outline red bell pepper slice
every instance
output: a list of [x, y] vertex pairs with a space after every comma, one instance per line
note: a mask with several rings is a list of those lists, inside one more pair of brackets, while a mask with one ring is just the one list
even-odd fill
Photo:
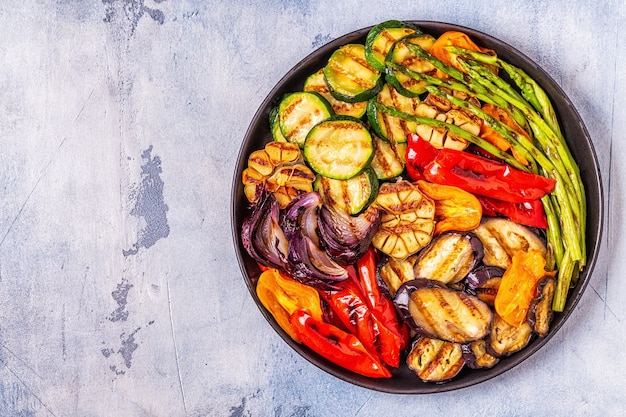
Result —
[[383, 325], [393, 333], [397, 339], [394, 341], [397, 345], [399, 351], [404, 350], [408, 345], [409, 340], [408, 329], [404, 324], [399, 322], [394, 302], [381, 293], [377, 280], [376, 252], [373, 246], [370, 246], [367, 251], [357, 262], [358, 274], [362, 290], [366, 296], [366, 300], [374, 315], [381, 321]]
[[401, 351], [408, 345], [408, 328], [402, 326], [398, 321], [393, 303], [379, 292], [377, 284], [373, 281], [374, 287], [367, 286], [370, 290], [363, 288], [363, 281], [359, 282], [359, 277], [353, 266], [348, 266], [349, 278], [341, 282], [342, 289], [335, 291], [320, 291], [321, 295], [330, 307], [335, 317], [341, 322], [341, 326], [358, 338], [369, 352], [378, 355], [383, 362], [392, 367], [399, 367]]
[[425, 140], [416, 135], [408, 135], [407, 160], [407, 172], [411, 180], [424, 179], [432, 183], [456, 186], [471, 193], [514, 203], [519, 203], [539, 199], [545, 195], [551, 193], [557, 183], [552, 179], [516, 169], [500, 161], [493, 160], [466, 152], [447, 148], [436, 149]]
[[504, 216], [517, 223], [532, 227], [546, 229], [549, 227], [543, 205], [541, 200], [536, 200], [519, 203], [511, 203], [486, 197], [479, 196], [478, 199], [482, 207], [483, 214], [487, 216]]
[[341, 290], [325, 291], [319, 291], [321, 296], [327, 303], [333, 311], [335, 319], [338, 319], [346, 330], [358, 338], [369, 352], [374, 353], [378, 351], [376, 343], [379, 331], [378, 328], [374, 322], [372, 314], [365, 301], [358, 283], [354, 267], [348, 265], [349, 278], [341, 282]]
[[439, 150], [415, 133], [412, 133], [407, 136], [407, 143], [408, 143], [405, 154], [407, 175], [412, 181], [424, 180], [423, 171], [427, 164], [431, 162], [437, 155]]
[[291, 324], [298, 337], [306, 346], [331, 362], [353, 372], [372, 378], [389, 378], [393, 375], [380, 361], [377, 357], [368, 352], [357, 337], [325, 322], [313, 318], [303, 310], [295, 310], [290, 317]]

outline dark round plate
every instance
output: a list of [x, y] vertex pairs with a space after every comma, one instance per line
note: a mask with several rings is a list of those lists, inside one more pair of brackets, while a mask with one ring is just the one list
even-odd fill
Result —
[[243, 192], [241, 177], [242, 171], [246, 168], [248, 155], [253, 151], [262, 148], [271, 138], [269, 127], [269, 112], [285, 93], [301, 90], [306, 77], [324, 66], [334, 50], [347, 43], [363, 43], [370, 27], [347, 34], [319, 48], [293, 67], [275, 86], [260, 106], [247, 131], [239, 152], [232, 185], [232, 233], [240, 266], [245, 282], [261, 312], [284, 341], [307, 360], [325, 371], [343, 380], [367, 388], [388, 393], [421, 394], [454, 390], [480, 383], [503, 373], [524, 361], [547, 343], [561, 328], [579, 301], [590, 279], [598, 254], [603, 222], [603, 200], [601, 180], [597, 160], [591, 139], [577, 111], [556, 82], [534, 62], [511, 46], [491, 36], [469, 28], [446, 23], [427, 21], [412, 21], [425, 32], [437, 36], [448, 30], [460, 30], [469, 35], [477, 44], [494, 50], [506, 61], [523, 69], [543, 87], [553, 102], [569, 147], [579, 165], [588, 200], [587, 237], [588, 261], [579, 278], [577, 285], [570, 292], [564, 312], [555, 315], [548, 335], [542, 339], [536, 339], [523, 350], [501, 360], [495, 367], [485, 370], [473, 370], [466, 368], [454, 379], [444, 384], [428, 384], [421, 381], [405, 366], [401, 366], [390, 379], [373, 379], [361, 376], [334, 365], [302, 345], [295, 343], [278, 325], [272, 316], [259, 302], [252, 281], [259, 277], [260, 271], [254, 260], [249, 257], [242, 245], [240, 234], [243, 219], [248, 215], [248, 204]]

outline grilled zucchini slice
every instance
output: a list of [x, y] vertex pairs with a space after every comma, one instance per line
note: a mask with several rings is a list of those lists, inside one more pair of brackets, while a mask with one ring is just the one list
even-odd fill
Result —
[[[404, 38], [396, 42], [390, 50], [386, 58], [390, 62], [413, 72], [434, 76], [437, 70], [428, 60], [418, 57], [407, 48], [407, 43], [415, 44], [428, 52], [436, 40], [433, 36], [425, 34], [415, 34]], [[399, 70], [391, 68], [387, 72], [386, 81], [392, 85], [405, 96], [416, 97], [426, 92], [425, 88], [429, 83], [414, 78]]]
[[396, 41], [410, 35], [421, 33], [417, 27], [410, 23], [396, 20], [388, 20], [373, 27], [368, 33], [365, 43], [365, 57], [370, 65], [379, 71], [385, 71], [385, 58]]
[[350, 103], [344, 101], [338, 100], [330, 94], [329, 88], [324, 77], [323, 68], [306, 78], [303, 89], [305, 91], [310, 91], [318, 93], [324, 97], [329, 103], [337, 115], [345, 115], [360, 118], [364, 116], [367, 108], [367, 102], [365, 101]]
[[374, 156], [371, 162], [371, 166], [380, 180], [389, 180], [400, 176], [404, 170], [406, 162], [406, 155], [407, 143], [393, 143], [386, 141], [375, 135], [373, 137], [375, 151]]
[[309, 133], [304, 144], [303, 155], [310, 166], [316, 173], [329, 178], [343, 180], [351, 178], [363, 171], [369, 165], [374, 153], [374, 149], [372, 137], [366, 126], [358, 119], [347, 116], [334, 116], [314, 126]]
[[324, 68], [324, 75], [326, 82], [329, 87], [331, 95], [339, 100], [352, 103], [357, 102], [366, 101], [377, 94], [380, 90], [384, 82], [384, 78], [381, 73], [370, 65], [365, 58], [365, 47], [361, 44], [347, 44], [337, 49], [331, 56], [328, 62]]
[[324, 97], [316, 92], [298, 92], [286, 94], [281, 101], [278, 107], [278, 122], [283, 136], [290, 142], [302, 147], [307, 135], [313, 126], [333, 115], [332, 107]]
[[374, 99], [368, 103], [367, 116], [369, 122], [373, 130], [377, 135], [386, 140], [393, 143], [406, 143], [408, 133], [416, 133], [417, 123], [410, 121], [379, 111], [374, 104], [373, 100], [375, 100], [386, 106], [395, 108], [406, 114], [415, 115], [420, 103], [419, 98], [412, 98], [401, 95], [395, 88], [386, 83]]
[[314, 186], [314, 190], [318, 192], [326, 204], [329, 204], [349, 214], [354, 215], [358, 214], [365, 210], [376, 197], [379, 186], [378, 179], [372, 168], [366, 168], [363, 172], [347, 180], [337, 180], [319, 175], [315, 181]]

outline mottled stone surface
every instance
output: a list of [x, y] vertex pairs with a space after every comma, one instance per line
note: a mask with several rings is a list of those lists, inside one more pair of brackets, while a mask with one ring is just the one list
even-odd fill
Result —
[[[626, 363], [625, 288], [621, 261], [626, 255], [626, 242], [621, 237], [626, 169], [621, 162], [626, 146], [625, 6], [622, 1], [397, 1], [250, 1], [235, 3], [210, 0], [59, 0], [52, 2], [26, 0], [0, 4], [0, 391], [0, 416], [406, 416], [410, 415], [447, 416], [482, 415], [513, 416], [618, 415], [625, 405]], [[423, 396], [397, 396], [357, 388], [322, 372], [292, 351], [268, 325], [249, 295], [237, 265], [230, 229], [230, 196], [233, 172], [242, 138], [258, 106], [282, 75], [316, 48], [345, 33], [392, 18], [447, 21], [473, 27], [510, 43], [541, 65], [558, 82], [580, 112], [593, 140], [602, 168], [608, 218], [598, 265], [585, 294], [565, 326], [544, 348], [521, 365], [491, 381], [456, 392]]]

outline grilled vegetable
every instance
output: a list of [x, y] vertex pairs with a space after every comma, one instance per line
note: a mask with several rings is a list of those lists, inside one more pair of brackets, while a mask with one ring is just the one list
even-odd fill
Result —
[[522, 203], [512, 203], [489, 198], [490, 197], [479, 196], [478, 199], [482, 208], [484, 216], [502, 216], [507, 218], [514, 222], [530, 227], [535, 227], [547, 230], [548, 226], [547, 218], [542, 201], [538, 200], [527, 201]]
[[352, 264], [365, 254], [380, 224], [380, 214], [378, 210], [372, 207], [369, 208], [364, 212], [356, 216], [349, 215], [328, 205], [322, 205], [319, 212], [318, 225], [318, 232], [321, 244], [329, 255], [338, 263], [342, 265], [347, 265]]
[[286, 94], [278, 105], [278, 122], [282, 133], [286, 140], [299, 146], [302, 147], [308, 133], [314, 125], [322, 121], [327, 119], [333, 115], [332, 108], [325, 98], [319, 94], [312, 92], [299, 92]]
[[465, 343], [481, 339], [487, 335], [493, 318], [493, 313], [487, 304], [481, 301], [476, 297], [463, 292], [451, 290], [444, 285], [436, 281], [418, 278], [403, 284], [396, 293], [394, 300], [409, 325], [413, 327], [419, 334], [457, 343]]
[[281, 225], [289, 241], [288, 246], [288, 257], [287, 270], [294, 279], [321, 289], [335, 288], [335, 284], [339, 281], [345, 280], [348, 276], [347, 271], [330, 257], [320, 246], [317, 233], [318, 225], [318, 210], [321, 204], [319, 194], [313, 192], [299, 195], [286, 208], [282, 218]]
[[455, 283], [463, 279], [483, 257], [483, 252], [482, 245], [476, 236], [469, 234], [447, 233], [437, 237], [425, 248], [420, 252], [414, 266], [414, 271], [415, 277], [435, 280], [446, 284]]
[[405, 180], [401, 180], [394, 183], [384, 183], [380, 188], [374, 205], [382, 211], [381, 218], [381, 225], [378, 231], [374, 236], [372, 242], [377, 249], [386, 254], [398, 259], [403, 259], [418, 251], [430, 242], [434, 228], [434, 203], [420, 192], [417, 186]]
[[[510, 149], [513, 155], [518, 161], [524, 165], [528, 165], [529, 162], [522, 152], [520, 152], [507, 140], [487, 123], [483, 121], [479, 135], [502, 150], [507, 151]], [[518, 124], [508, 111], [487, 102], [482, 108], [485, 113], [502, 123], [518, 134], [522, 135], [529, 141], [531, 141], [529, 134]]]
[[304, 91], [308, 91], [315, 92], [321, 95], [326, 99], [333, 109], [335, 114], [340, 115], [345, 115], [360, 118], [364, 116], [367, 108], [367, 102], [365, 101], [350, 103], [336, 99], [331, 93], [324, 77], [324, 71], [323, 68], [306, 78], [303, 88]]
[[537, 282], [537, 295], [530, 305], [528, 315], [528, 320], [534, 331], [540, 337], [545, 337], [548, 333], [553, 315], [552, 304], [556, 286], [556, 280], [550, 276], [545, 276]]
[[283, 269], [287, 266], [287, 261], [289, 242], [282, 229], [279, 224], [279, 217], [280, 211], [278, 203], [271, 194], [264, 192], [259, 203], [255, 205], [251, 214], [244, 219], [241, 232], [243, 246], [251, 257], [262, 265]]
[[282, 133], [280, 129], [280, 125], [278, 121], [278, 106], [271, 108], [269, 115], [270, 130], [271, 130], [273, 140], [277, 142], [287, 142], [287, 140]]
[[242, 172], [242, 181], [244, 185], [244, 193], [250, 202], [254, 203], [258, 202], [263, 191], [270, 191], [283, 209], [292, 199], [301, 194], [312, 191], [312, 185], [315, 175], [303, 162], [301, 151], [297, 145], [285, 142], [270, 142], [263, 149], [253, 152], [248, 159], [248, 167]]
[[419, 98], [413, 98], [407, 97], [401, 94], [391, 85], [385, 84], [376, 97], [368, 102], [367, 111], [367, 118], [374, 132], [382, 138], [392, 143], [402, 143], [406, 142], [407, 135], [416, 131], [417, 125], [415, 122], [405, 120], [380, 111], [373, 105], [374, 101], [399, 110], [407, 114], [415, 115], [420, 104]]
[[375, 135], [373, 135], [373, 140], [375, 152], [370, 165], [380, 180], [390, 180], [399, 176], [403, 173], [405, 166], [405, 155], [407, 146], [406, 143], [394, 143], [386, 141]]
[[449, 46], [453, 46], [465, 49], [465, 50], [481, 52], [490, 55], [495, 56], [495, 52], [491, 50], [477, 46], [466, 34], [458, 31], [449, 31], [439, 36], [430, 50], [430, 54], [446, 64], [456, 68], [460, 69], [457, 59], [458, 55], [448, 49]]
[[527, 251], [531, 249], [538, 250], [545, 258], [547, 251], [545, 244], [539, 237], [528, 228], [520, 225], [509, 220], [500, 218], [489, 218], [483, 220], [480, 226], [473, 231], [482, 242], [485, 251], [485, 255], [483, 261], [486, 265], [498, 266], [506, 270], [511, 264], [511, 260], [514, 254], [519, 251]]
[[[392, 302], [379, 294], [376, 287], [371, 287], [371, 282], [367, 272], [369, 268], [364, 261], [361, 265], [358, 272], [352, 267], [348, 268], [349, 278], [343, 281], [340, 289], [320, 292], [344, 327], [357, 337], [369, 352], [376, 355], [386, 364], [393, 367], [398, 367], [400, 362], [400, 353], [405, 347], [407, 334], [403, 334]], [[366, 253], [365, 257], [369, 257]]]
[[[482, 124], [482, 120], [476, 116], [462, 109], [457, 108], [448, 101], [432, 94], [429, 94], [420, 107], [416, 115], [443, 121], [457, 126], [473, 135], [478, 135]], [[439, 128], [424, 124], [417, 124], [416, 133], [425, 140], [437, 148], [446, 148], [460, 150], [466, 149], [469, 143], [463, 138], [447, 129]]]
[[420, 33], [419, 29], [410, 23], [394, 20], [390, 20], [378, 24], [369, 31], [365, 43], [365, 56], [369, 64], [374, 68], [381, 72], [385, 71], [385, 59], [389, 51], [397, 40], [416, 33]]
[[351, 103], [365, 101], [377, 94], [380, 90], [384, 82], [384, 78], [379, 71], [372, 67], [367, 61], [365, 57], [365, 47], [361, 44], [347, 44], [334, 51], [323, 70], [325, 79], [332, 95], [339, 100]]
[[488, 351], [486, 340], [479, 340], [466, 344], [462, 345], [463, 355], [466, 363], [470, 368], [475, 369], [491, 368], [499, 362], [499, 357], [491, 355]]
[[315, 177], [311, 170], [303, 164], [295, 164], [297, 165], [284, 166], [278, 167], [270, 177], [266, 181], [266, 190], [273, 193], [281, 208], [285, 207], [295, 198], [304, 193], [312, 192], [312, 183]]
[[449, 342], [427, 337], [422, 337], [415, 341], [408, 356], [406, 361], [407, 365], [422, 381], [440, 383], [450, 380], [458, 374], [464, 366], [465, 362], [462, 349], [460, 344]]
[[484, 265], [472, 270], [466, 277], [469, 291], [475, 295], [490, 306], [493, 307], [496, 295], [499, 288], [502, 276], [505, 272], [502, 268], [491, 266], [484, 266]]
[[367, 351], [357, 337], [323, 321], [317, 320], [303, 310], [297, 310], [290, 316], [290, 322], [298, 339], [305, 345], [326, 359], [350, 371], [372, 378], [388, 378], [392, 376], [391, 372], [381, 363], [380, 359]]
[[537, 281], [547, 275], [554, 275], [554, 272], [550, 273], [545, 270], [545, 259], [541, 253], [535, 250], [516, 252], [512, 259], [511, 265], [505, 272], [503, 276], [495, 299], [494, 306], [496, 311], [505, 321], [514, 326], [518, 326], [526, 321], [529, 308], [531, 303], [535, 297], [537, 290]]
[[528, 322], [524, 322], [519, 326], [512, 326], [503, 319], [496, 313], [494, 316], [489, 335], [487, 338], [487, 352], [497, 357], [506, 356], [518, 351], [527, 346], [533, 335], [532, 328]]
[[369, 165], [374, 153], [372, 137], [367, 128], [360, 120], [347, 116], [335, 116], [327, 120], [321, 122], [311, 129], [305, 141], [303, 152], [305, 159], [316, 173], [326, 177], [341, 180], [352, 178], [361, 172]]
[[[408, 343], [408, 329], [404, 324], [400, 324], [398, 318], [394, 303], [382, 293], [379, 287], [377, 278], [376, 251], [371, 245], [365, 254], [358, 260], [356, 265], [360, 284], [367, 303], [375, 316], [379, 319], [381, 323], [392, 334], [383, 342], [387, 347], [386, 349], [392, 351], [400, 351], [405, 349]], [[390, 365], [397, 367], [399, 363], [392, 364], [386, 360], [384, 361]]]
[[358, 214], [365, 210], [376, 197], [378, 192], [379, 184], [376, 174], [371, 168], [366, 168], [359, 174], [351, 178], [344, 180], [338, 180], [322, 176], [318, 176], [314, 183], [314, 188], [321, 196], [325, 204], [331, 205], [338, 209], [352, 215]]
[[262, 304], [272, 315], [276, 320], [280, 327], [295, 341], [299, 342], [291, 326], [289, 319], [292, 313], [299, 309], [304, 310], [314, 318], [318, 320], [322, 320], [323, 316], [318, 292], [313, 288], [298, 282], [282, 274], [276, 269], [270, 268], [261, 273], [256, 288], [256, 292]]
[[388, 53], [386, 58], [387, 68], [387, 82], [392, 85], [402, 94], [411, 97], [417, 97], [425, 92], [425, 87], [429, 84], [425, 81], [417, 79], [406, 74], [406, 69], [415, 73], [429, 75], [436, 75], [437, 69], [427, 60], [417, 56], [407, 47], [407, 44], [418, 45], [424, 50], [428, 51], [435, 42], [435, 38], [427, 34], [416, 33], [405, 37], [395, 43]]
[[431, 183], [420, 179], [417, 183], [420, 190], [427, 196], [435, 201], [435, 226], [434, 235], [436, 236], [449, 231], [455, 231], [459, 232], [472, 230], [479, 225], [482, 217], [482, 209], [479, 200], [473, 195], [457, 187]]
[[485, 196], [508, 202], [517, 203], [539, 199], [547, 194], [551, 193], [555, 186], [555, 181], [551, 179], [516, 169], [500, 161], [494, 161], [483, 157], [452, 149], [444, 148], [439, 150], [437, 156], [425, 166], [423, 171], [426, 180], [437, 183], [456, 186], [474, 194]]
[[417, 258], [417, 255], [413, 255], [405, 259], [396, 259], [392, 257], [387, 257], [387, 260], [380, 265], [379, 272], [379, 276], [382, 281], [389, 291], [390, 295], [393, 297], [400, 286], [405, 282], [415, 279], [414, 268], [415, 262]]

